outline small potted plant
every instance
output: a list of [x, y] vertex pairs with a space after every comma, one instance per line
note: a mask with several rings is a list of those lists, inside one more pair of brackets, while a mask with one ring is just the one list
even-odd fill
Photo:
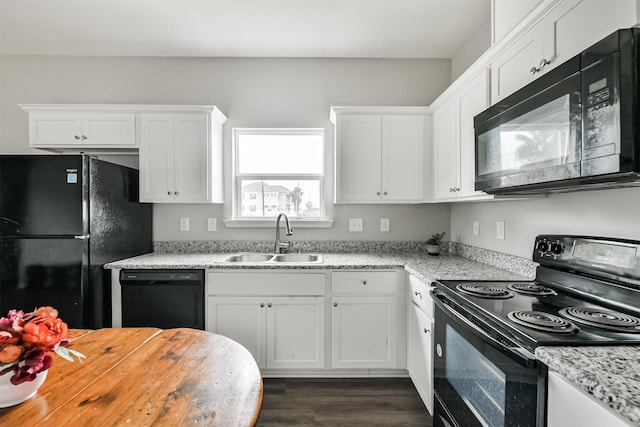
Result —
[[436, 256], [440, 254], [443, 238], [446, 233], [442, 232], [440, 233], [436, 233], [431, 236], [427, 241], [427, 252], [429, 255]]

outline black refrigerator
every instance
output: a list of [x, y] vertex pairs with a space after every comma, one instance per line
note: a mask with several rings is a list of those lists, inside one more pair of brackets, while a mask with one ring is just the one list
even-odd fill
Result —
[[84, 154], [76, 155], [0, 155], [0, 317], [13, 308], [30, 311], [39, 306], [50, 305], [58, 309], [60, 317], [72, 328], [97, 328], [111, 326], [110, 271], [102, 269], [105, 263], [146, 253], [152, 252], [152, 205], [139, 203], [138, 170], [99, 160]]

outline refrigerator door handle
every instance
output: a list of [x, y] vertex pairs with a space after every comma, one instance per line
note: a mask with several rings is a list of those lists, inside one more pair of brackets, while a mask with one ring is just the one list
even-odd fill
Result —
[[87, 240], [91, 237], [88, 235], [76, 235], [75, 234], [74, 239], [81, 240]]

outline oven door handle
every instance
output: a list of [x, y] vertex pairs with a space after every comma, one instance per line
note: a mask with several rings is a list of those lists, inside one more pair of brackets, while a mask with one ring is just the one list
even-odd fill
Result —
[[440, 294], [436, 290], [432, 290], [431, 293], [435, 304], [445, 312], [471, 329], [488, 341], [502, 352], [508, 355], [517, 362], [523, 366], [529, 368], [535, 367], [537, 364], [537, 360], [533, 354], [523, 348], [515, 346], [513, 347], [508, 346], [492, 337], [468, 319], [461, 315], [451, 307], [441, 301]]

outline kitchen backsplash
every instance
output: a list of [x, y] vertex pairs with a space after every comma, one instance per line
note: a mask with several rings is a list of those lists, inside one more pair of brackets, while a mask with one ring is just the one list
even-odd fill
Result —
[[529, 277], [535, 277], [535, 271], [538, 264], [531, 260], [516, 256], [493, 251], [456, 242], [449, 242], [449, 249], [450, 253], [469, 259], [491, 265], [498, 268], [520, 274]]

